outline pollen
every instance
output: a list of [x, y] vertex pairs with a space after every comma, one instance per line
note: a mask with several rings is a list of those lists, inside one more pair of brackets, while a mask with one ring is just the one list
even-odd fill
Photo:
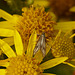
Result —
[[49, 39], [51, 39], [49, 38], [54, 36], [54, 34], [53, 34], [55, 30], [54, 29], [54, 25], [56, 25], [56, 22], [55, 22], [51, 20], [52, 18], [52, 17], [49, 12], [45, 12], [45, 8], [43, 7], [35, 7], [31, 6], [31, 7], [27, 9], [28, 8], [23, 8], [22, 11], [23, 11], [22, 16], [21, 16], [19, 21], [18, 22], [16, 26], [16, 28], [22, 37], [23, 42], [24, 44], [29, 41], [30, 40], [28, 40], [31, 34], [35, 29], [38, 35], [40, 35], [42, 34], [42, 32], [45, 32], [47, 41]]
[[4, 75], [42, 75], [42, 71], [43, 72], [41, 68], [39, 66], [39, 62], [38, 64], [37, 60], [30, 58], [29, 57], [25, 55], [26, 56], [19, 56], [10, 58], [10, 60], [8, 62], [10, 63], [6, 70], [6, 74]]
[[57, 38], [52, 46], [52, 53], [54, 57], [64, 57], [65, 56], [69, 58], [67, 61], [70, 61], [75, 55], [75, 50], [74, 45], [72, 41], [72, 39], [71, 39], [66, 36], [64, 37], [59, 37]]

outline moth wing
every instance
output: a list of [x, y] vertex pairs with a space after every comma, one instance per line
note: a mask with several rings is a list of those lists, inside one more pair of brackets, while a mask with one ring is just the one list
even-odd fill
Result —
[[41, 51], [43, 54], [43, 58], [46, 54], [46, 50], [45, 41], [45, 35], [44, 32], [41, 36]]
[[39, 49], [40, 51], [40, 45], [41, 47], [40, 43], [40, 39], [39, 39], [34, 49], [33, 54], [34, 56], [36, 54]]
[[41, 51], [43, 55], [43, 58], [46, 54], [46, 50], [45, 41], [45, 33], [42, 33], [42, 34], [39, 39], [34, 49], [33, 54], [34, 56], [38, 50], [42, 50]]

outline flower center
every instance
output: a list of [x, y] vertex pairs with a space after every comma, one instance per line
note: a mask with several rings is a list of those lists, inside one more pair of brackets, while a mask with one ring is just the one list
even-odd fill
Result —
[[9, 63], [10, 63], [6, 70], [7, 70], [6, 75], [41, 75], [43, 71], [41, 69], [39, 66], [38, 62], [37, 61], [37, 60], [30, 58], [29, 57], [25, 55], [26, 56], [18, 56], [15, 58], [16, 57], [10, 58]]
[[52, 19], [52, 18], [49, 12], [46, 13], [44, 7], [37, 8], [31, 7], [27, 10], [23, 8], [22, 10], [23, 10], [22, 16], [19, 21], [17, 25], [16, 24], [16, 28], [19, 32], [22, 37], [23, 42], [25, 45], [27, 41], [27, 44], [29, 40], [28, 40], [31, 34], [35, 29], [37, 33], [37, 34], [41, 35], [43, 31], [44, 33], [45, 31], [46, 36], [45, 34], [46, 38], [46, 40], [50, 39], [48, 40], [52, 39], [50, 38], [54, 36], [53, 32], [54, 34], [54, 27], [53, 27], [56, 23], [50, 19]]
[[70, 39], [67, 37], [61, 37], [57, 38], [57, 39], [52, 46], [52, 53], [54, 56], [55, 57], [67, 56], [69, 58], [68, 61], [72, 59], [75, 55], [75, 51], [73, 41], [72, 43], [72, 39]]

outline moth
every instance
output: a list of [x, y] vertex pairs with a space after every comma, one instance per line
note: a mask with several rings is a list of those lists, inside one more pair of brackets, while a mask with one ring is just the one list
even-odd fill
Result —
[[44, 58], [46, 54], [46, 50], [45, 41], [45, 33], [42, 33], [42, 34], [39, 39], [34, 49], [33, 54], [34, 55], [39, 51], [37, 50], [41, 50], [41, 51]]

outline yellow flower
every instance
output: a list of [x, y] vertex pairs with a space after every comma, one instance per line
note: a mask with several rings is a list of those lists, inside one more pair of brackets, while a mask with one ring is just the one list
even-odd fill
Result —
[[[54, 33], [55, 31], [53, 27], [55, 27], [53, 26], [57, 24], [53, 21], [52, 20], [51, 14], [49, 12], [45, 12], [45, 11], [44, 7], [37, 8], [36, 6], [36, 8], [32, 6], [33, 7], [31, 7], [27, 9], [28, 8], [23, 8], [22, 11], [23, 11], [22, 16], [18, 15], [11, 15], [4, 11], [0, 9], [0, 17], [4, 18], [4, 19], [8, 21], [4, 21], [0, 22], [0, 30], [1, 36], [5, 36], [8, 37], [13, 35], [13, 29], [16, 29], [20, 34], [22, 38], [23, 43], [26, 48], [27, 45], [29, 40], [28, 40], [31, 34], [35, 29], [38, 35], [41, 35], [43, 31], [44, 33], [45, 31], [46, 40], [47, 42], [51, 41], [51, 38], [54, 37]], [[12, 43], [11, 44], [14, 43], [12, 41], [13, 39], [11, 37], [11, 41], [10, 39], [9, 42], [10, 43], [10, 40]], [[6, 28], [4, 30], [1, 28]]]
[[65, 33], [68, 31], [71, 31], [75, 29], [75, 21], [68, 21], [64, 22], [58, 22], [56, 26], [53, 27], [57, 30], [60, 30]]
[[[28, 45], [27, 51], [25, 54], [24, 50], [21, 38], [18, 32], [15, 30], [14, 34], [14, 38], [15, 48], [16, 52], [15, 53], [12, 49], [7, 43], [0, 39], [0, 43], [2, 51], [7, 55], [8, 59], [2, 60], [0, 60], [0, 66], [3, 66], [7, 68], [5, 69], [0, 69], [0, 75], [53, 75], [49, 73], [43, 73], [45, 69], [47, 69], [55, 66], [63, 62], [68, 59], [67, 57], [55, 58], [47, 61], [41, 64], [40, 64], [43, 58], [41, 53], [37, 52], [33, 58], [33, 51], [35, 47], [36, 41], [35, 43], [36, 39], [36, 35], [37, 37], [35, 30], [30, 37]], [[40, 54], [39, 55], [37, 54], [39, 53]]]
[[[71, 36], [67, 34], [70, 32], [68, 32], [65, 34], [61, 33], [61, 32], [60, 30], [55, 39], [55, 40], [52, 45], [51, 50], [54, 57], [64, 57], [64, 56], [68, 57], [68, 58], [67, 62], [71, 61], [73, 58], [74, 56], [75, 58], [75, 51], [74, 44], [72, 38], [73, 36], [74, 38], [75, 34], [71, 35]], [[75, 67], [75, 66], [74, 65], [74, 67]]]
[[[70, 16], [74, 17], [73, 16], [75, 17], [74, 13], [75, 15], [75, 13], [70, 12], [69, 9], [73, 7], [74, 5], [75, 7], [75, 0], [57, 0], [59, 1], [55, 0], [47, 0], [50, 2], [50, 6], [51, 6], [53, 12], [59, 17], [68, 17], [66, 16], [72, 17]], [[66, 4], [66, 2], [67, 2], [67, 3]]]
[[48, 7], [49, 6], [49, 2], [46, 0], [34, 0], [34, 1], [33, 5], [36, 6], [41, 6]]

